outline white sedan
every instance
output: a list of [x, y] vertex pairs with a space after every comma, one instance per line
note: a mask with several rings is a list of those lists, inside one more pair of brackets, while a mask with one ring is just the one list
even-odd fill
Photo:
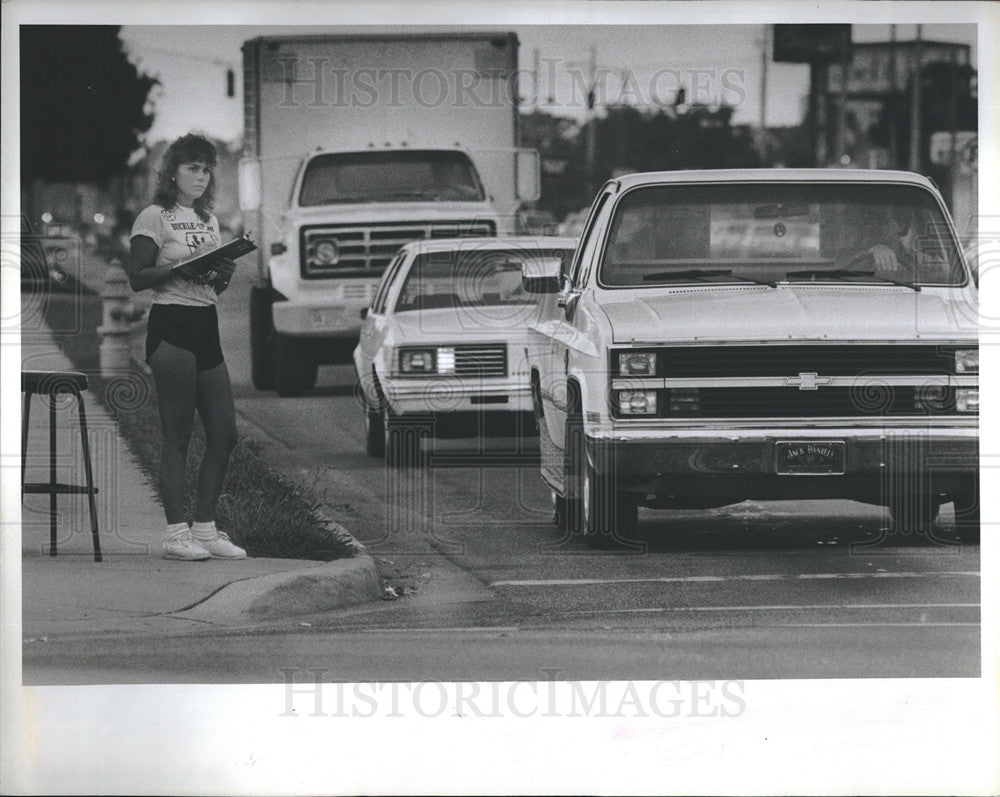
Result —
[[403, 247], [388, 266], [370, 307], [362, 312], [364, 319], [354, 360], [365, 406], [366, 450], [372, 457], [387, 454], [391, 463], [404, 464], [419, 454], [420, 438], [478, 434], [486, 427], [535, 430], [525, 355], [527, 329], [538, 313], [538, 294], [526, 292], [523, 283], [524, 271], [568, 267], [577, 239], [552, 237], [470, 238], [414, 242]]

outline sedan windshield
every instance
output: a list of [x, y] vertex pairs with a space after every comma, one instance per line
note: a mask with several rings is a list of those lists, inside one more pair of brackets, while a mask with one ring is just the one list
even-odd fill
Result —
[[354, 203], [412, 201], [483, 201], [484, 192], [474, 165], [468, 156], [462, 152], [445, 150], [424, 150], [402, 151], [397, 150], [327, 154], [314, 157], [307, 166], [300, 194], [300, 206]]
[[965, 278], [950, 227], [932, 194], [916, 186], [860, 182], [854, 183], [787, 183], [684, 185], [661, 185], [634, 189], [624, 196], [615, 211], [599, 272], [599, 284], [609, 287], [717, 283], [755, 283], [773, 286], [781, 282], [875, 283], [911, 286], [964, 284]]
[[525, 261], [546, 258], [561, 258], [565, 266], [572, 254], [572, 250], [531, 248], [512, 248], [499, 250], [478, 250], [434, 252], [420, 255], [416, 258], [407, 275], [396, 304], [396, 312], [465, 307], [492, 307], [536, 304], [540, 295], [524, 291], [522, 277]]

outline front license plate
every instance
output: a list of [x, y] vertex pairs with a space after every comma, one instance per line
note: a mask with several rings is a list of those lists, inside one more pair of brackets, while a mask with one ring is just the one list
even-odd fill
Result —
[[846, 444], [842, 441], [783, 441], [776, 443], [776, 473], [780, 475], [841, 475], [845, 474]]

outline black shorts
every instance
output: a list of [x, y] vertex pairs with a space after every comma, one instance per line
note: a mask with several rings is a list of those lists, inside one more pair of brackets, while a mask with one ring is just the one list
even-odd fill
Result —
[[195, 354], [197, 371], [204, 371], [216, 367], [224, 361], [218, 329], [218, 319], [215, 305], [191, 306], [168, 304], [153, 304], [149, 313], [147, 326], [146, 355], [147, 364], [162, 340]]

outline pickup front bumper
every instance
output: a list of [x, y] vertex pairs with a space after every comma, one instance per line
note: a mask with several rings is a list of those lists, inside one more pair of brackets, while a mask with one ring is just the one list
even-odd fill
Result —
[[979, 469], [978, 429], [963, 427], [918, 427], [894, 429], [832, 428], [745, 430], [620, 430], [591, 432], [586, 435], [587, 456], [597, 473], [613, 475], [618, 490], [660, 497], [686, 495], [741, 499], [850, 498], [878, 503], [888, 487], [950, 493], [967, 492]]

